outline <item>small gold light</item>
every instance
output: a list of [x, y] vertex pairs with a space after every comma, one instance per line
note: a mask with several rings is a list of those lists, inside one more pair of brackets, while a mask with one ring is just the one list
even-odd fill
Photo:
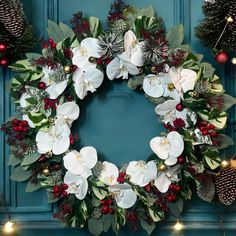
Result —
[[154, 66], [151, 67], [151, 72], [155, 74], [157, 73], [157, 68]]
[[96, 61], [96, 58], [94, 57], [89, 57], [89, 59], [88, 59], [90, 63], [94, 63], [95, 65]]
[[233, 57], [231, 60], [232, 64], [234, 64], [235, 66], [236, 62], [236, 57]]
[[233, 22], [233, 18], [230, 16], [228, 17], [227, 18], [227, 22], [232, 23]]
[[228, 161], [224, 160], [221, 162], [221, 166], [224, 168], [228, 166], [229, 165]]
[[159, 170], [164, 171], [166, 170], [166, 166], [163, 164], [159, 166]]
[[173, 83], [169, 83], [167, 87], [169, 91], [173, 91], [175, 88], [175, 87]]
[[69, 74], [71, 71], [71, 67], [67, 65], [68, 66], [64, 66], [64, 68], [63, 68], [65, 73]]
[[4, 231], [6, 234], [10, 234], [14, 232], [14, 226], [13, 228], [14, 224], [14, 223], [10, 221], [9, 221], [5, 223], [4, 227]]
[[47, 167], [42, 170], [44, 171], [42, 171], [45, 176], [49, 176], [50, 171], [49, 170]]
[[177, 220], [177, 221], [173, 228], [174, 228], [175, 231], [180, 231], [184, 229], [184, 227], [183, 223], [179, 222], [179, 220]]

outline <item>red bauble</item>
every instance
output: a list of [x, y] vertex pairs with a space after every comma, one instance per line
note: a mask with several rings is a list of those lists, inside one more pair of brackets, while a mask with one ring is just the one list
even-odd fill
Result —
[[7, 58], [1, 58], [0, 61], [0, 66], [7, 66], [8, 65], [8, 61]]
[[227, 61], [229, 57], [227, 53], [223, 51], [220, 51], [220, 52], [216, 54], [215, 59], [218, 64], [225, 64]]
[[39, 82], [38, 85], [38, 89], [42, 89], [42, 90], [46, 89], [47, 86], [46, 85], [44, 82]]
[[0, 43], [0, 53], [4, 53], [3, 54], [7, 51], [7, 45], [4, 43]]
[[176, 110], [178, 111], [182, 111], [184, 107], [182, 107], [184, 106], [180, 103], [176, 105]]

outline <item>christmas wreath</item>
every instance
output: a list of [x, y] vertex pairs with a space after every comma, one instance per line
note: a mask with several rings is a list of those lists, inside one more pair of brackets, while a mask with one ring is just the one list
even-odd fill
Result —
[[[191, 199], [191, 183], [196, 182], [198, 196], [207, 201], [219, 200], [225, 204], [231, 204], [236, 198], [234, 160], [223, 162], [219, 150], [233, 144], [233, 140], [222, 133], [226, 125], [227, 117], [226, 110], [235, 104], [235, 99], [225, 93], [219, 78], [210, 64], [201, 61], [203, 56], [191, 52], [189, 47], [183, 44], [183, 25], [177, 25], [165, 33], [162, 19], [156, 16], [152, 7], [141, 9], [125, 5], [122, 1], [116, 1], [111, 7], [108, 18], [108, 29], [103, 31], [100, 21], [96, 17], [84, 18], [81, 12], [75, 14], [72, 20], [73, 30], [63, 23], [57, 24], [50, 21], [48, 29], [50, 39], [41, 41], [43, 47], [42, 54], [30, 53], [26, 55], [27, 59], [19, 61], [9, 67], [18, 72], [11, 81], [10, 92], [23, 118], [11, 118], [2, 125], [2, 129], [8, 136], [7, 141], [11, 148], [9, 164], [15, 167], [11, 179], [17, 181], [28, 181], [26, 191], [31, 192], [43, 188], [47, 192], [49, 203], [58, 201], [59, 207], [53, 216], [68, 226], [81, 228], [87, 226], [91, 234], [98, 235], [111, 227], [116, 233], [128, 222], [134, 230], [139, 225], [150, 234], [155, 229], [155, 223], [163, 219], [167, 212], [172, 212], [178, 217], [177, 209], [180, 209], [185, 199]], [[72, 122], [78, 119], [80, 112], [79, 106], [107, 80], [127, 80], [129, 89], [142, 91], [147, 99], [156, 105], [155, 111], [165, 128], [166, 132], [150, 140], [150, 147], [154, 154], [146, 160], [131, 161], [120, 169], [112, 163], [99, 160], [96, 147], [86, 146], [76, 151], [73, 146], [77, 139], [71, 134]]]

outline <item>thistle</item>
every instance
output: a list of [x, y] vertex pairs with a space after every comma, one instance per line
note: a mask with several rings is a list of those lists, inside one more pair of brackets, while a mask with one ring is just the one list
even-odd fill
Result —
[[100, 47], [102, 51], [102, 55], [107, 58], [112, 58], [116, 56], [118, 54], [122, 53], [124, 49], [123, 42], [123, 38], [118, 35], [114, 33], [109, 32], [105, 32], [104, 34], [98, 37], [98, 42]]
[[126, 31], [128, 30], [128, 24], [125, 20], [121, 19], [118, 19], [118, 20], [111, 23], [110, 26], [111, 31], [117, 34], [118, 35], [122, 34]]

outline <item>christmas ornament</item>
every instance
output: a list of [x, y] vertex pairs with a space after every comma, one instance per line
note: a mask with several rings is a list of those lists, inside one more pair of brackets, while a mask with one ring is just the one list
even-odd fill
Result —
[[223, 51], [221, 51], [217, 53], [215, 57], [216, 62], [219, 64], [225, 64], [228, 60], [229, 57], [227, 53]]
[[5, 52], [6, 54], [7, 49], [7, 45], [4, 43], [0, 43], [0, 53], [4, 54]]

